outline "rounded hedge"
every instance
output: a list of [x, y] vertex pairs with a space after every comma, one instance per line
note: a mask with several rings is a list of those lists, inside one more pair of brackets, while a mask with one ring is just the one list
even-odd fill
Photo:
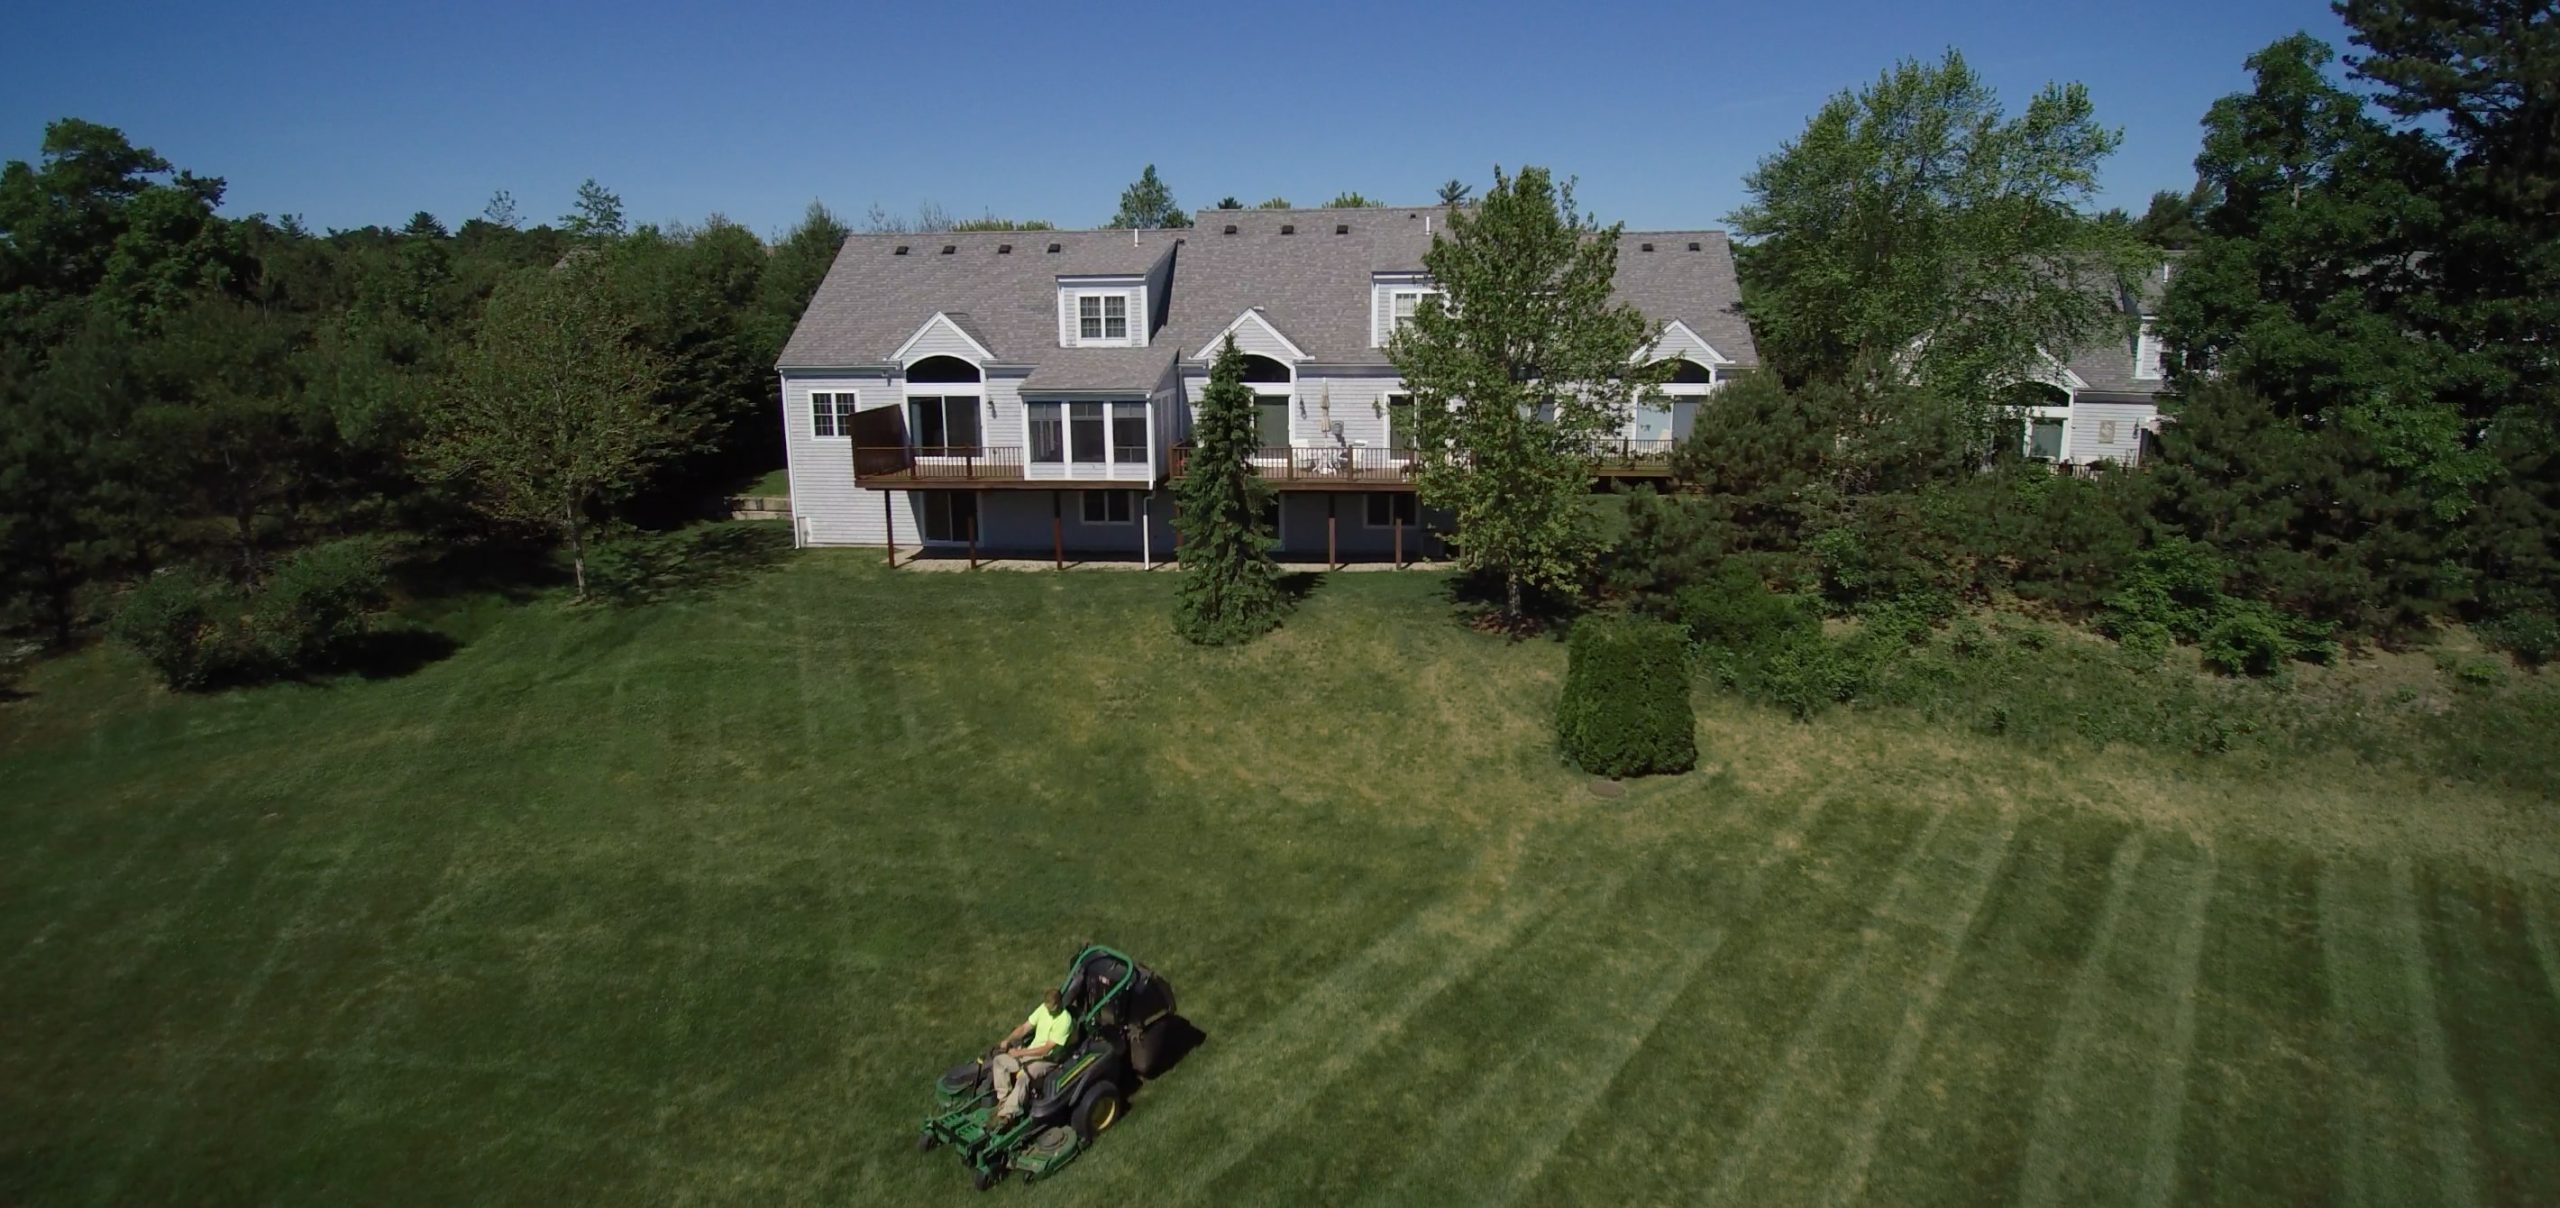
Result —
[[1556, 721], [1560, 748], [1567, 760], [1584, 771], [1610, 777], [1683, 772], [1696, 766], [1697, 752], [1685, 632], [1676, 624], [1645, 618], [1606, 616], [1587, 618], [1575, 625], [1568, 644], [1569, 665]]

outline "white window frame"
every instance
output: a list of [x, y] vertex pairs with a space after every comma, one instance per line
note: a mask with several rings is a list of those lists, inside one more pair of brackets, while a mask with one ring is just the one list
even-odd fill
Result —
[[[810, 434], [812, 439], [851, 439], [850, 418], [859, 405], [857, 391], [814, 391], [810, 394], [811, 406], [811, 423]], [[829, 431], [818, 431], [818, 424], [823, 416]]]
[[[1421, 301], [1427, 297], [1447, 297], [1444, 289], [1428, 286], [1411, 285], [1386, 287], [1387, 302], [1383, 329], [1379, 337], [1379, 346], [1383, 348], [1401, 326], [1409, 322], [1419, 311]], [[1398, 304], [1406, 299], [1412, 299], [1413, 313], [1399, 315]]]
[[[1087, 527], [1133, 527], [1144, 514], [1144, 505], [1135, 497], [1140, 493], [1127, 489], [1091, 490], [1080, 492], [1080, 523]], [[1090, 512], [1098, 497], [1119, 497], [1128, 501], [1128, 518], [1115, 520], [1108, 518], [1108, 498], [1102, 499], [1104, 519], [1095, 519]]]
[[2072, 428], [2071, 408], [2066, 405], [2024, 408], [2025, 420], [2021, 436], [2021, 456], [2034, 461], [2034, 431], [2037, 421], [2058, 420], [2061, 425], [2057, 454], [2049, 464], [2070, 464]]
[[[1061, 285], [1060, 294], [1062, 347], [1146, 347], [1144, 317], [1147, 313], [1147, 290], [1143, 284], [1115, 284], [1104, 285]], [[1084, 335], [1084, 307], [1089, 299], [1094, 306], [1097, 336]], [[1120, 308], [1120, 334], [1112, 335], [1110, 309], [1115, 299]]]

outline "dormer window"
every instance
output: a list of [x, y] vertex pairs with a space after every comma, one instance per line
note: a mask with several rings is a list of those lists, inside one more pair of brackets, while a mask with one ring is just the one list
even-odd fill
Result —
[[2138, 380], [2157, 380], [2163, 378], [2163, 347], [2150, 318], [2144, 318], [2135, 347], [2134, 377]]
[[1128, 336], [1127, 295], [1114, 293], [1101, 295], [1088, 294], [1078, 297], [1079, 339], [1086, 342], [1122, 341]]
[[1148, 341], [1144, 317], [1149, 314], [1146, 281], [1137, 277], [1061, 277], [1059, 286], [1059, 347], [1145, 347]]

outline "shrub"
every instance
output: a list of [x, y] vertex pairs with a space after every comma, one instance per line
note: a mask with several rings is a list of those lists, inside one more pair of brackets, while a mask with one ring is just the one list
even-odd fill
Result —
[[2117, 590], [2107, 597], [2104, 628], [2121, 639], [2127, 632], [2168, 635], [2179, 640], [2199, 640], [2211, 623], [2217, 604], [2226, 598], [2223, 593], [2224, 565], [2207, 547], [2182, 539], [2168, 539], [2142, 552], [2119, 580]]
[[2240, 606], [2226, 607], [2208, 623], [2198, 642], [2204, 664], [2228, 674], [2262, 676], [2274, 673], [2290, 654], [2293, 646], [2273, 608], [2252, 601]]
[[1805, 632], [1819, 636], [1821, 621], [1818, 611], [1804, 598], [1771, 593], [1748, 564], [1728, 558], [1706, 582], [1681, 589], [1674, 598], [1673, 614], [1692, 642], [1705, 651], [1745, 652], [1775, 648]]
[[2550, 612], [2519, 608], [2491, 618], [2478, 627], [2479, 633], [2490, 645], [2507, 651], [2526, 666], [2541, 666], [2560, 654], [2560, 621]]
[[1557, 718], [1559, 745], [1565, 759], [1588, 773], [1613, 777], [1688, 771], [1696, 765], [1695, 721], [1683, 637], [1679, 627], [1654, 619], [1601, 616], [1589, 618], [1574, 626], [1569, 642], [1569, 664]]
[[235, 620], [241, 604], [237, 593], [226, 585], [185, 567], [156, 574], [129, 595], [110, 623], [110, 636], [138, 651], [172, 690], [200, 689], [244, 670], [250, 660], [238, 639]]
[[299, 551], [281, 563], [254, 600], [249, 617], [251, 643], [273, 673], [292, 673], [326, 666], [368, 630], [368, 617], [386, 603], [387, 585], [384, 547], [376, 540], [359, 538], [321, 544]]

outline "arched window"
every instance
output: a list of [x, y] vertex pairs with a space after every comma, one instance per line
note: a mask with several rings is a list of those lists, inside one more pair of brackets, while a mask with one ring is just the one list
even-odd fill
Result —
[[968, 362], [952, 356], [931, 356], [909, 365], [905, 371], [910, 444], [919, 455], [971, 457], [984, 456], [980, 410], [983, 398], [982, 371]]
[[1256, 421], [1257, 445], [1266, 450], [1280, 450], [1276, 455], [1285, 456], [1287, 448], [1292, 445], [1290, 415], [1295, 375], [1291, 366], [1275, 359], [1258, 355], [1246, 355], [1244, 381], [1256, 395]]
[[1663, 397], [1648, 403], [1640, 402], [1634, 410], [1631, 437], [1640, 451], [1651, 454], [1666, 450], [1670, 443], [1687, 438], [1694, 429], [1701, 403], [1714, 384], [1713, 371], [1707, 366], [1685, 358], [1670, 361], [1670, 371], [1659, 391]]
[[1693, 361], [1683, 358], [1674, 362], [1674, 368], [1668, 383], [1675, 385], [1706, 385], [1714, 382], [1712, 369]]

